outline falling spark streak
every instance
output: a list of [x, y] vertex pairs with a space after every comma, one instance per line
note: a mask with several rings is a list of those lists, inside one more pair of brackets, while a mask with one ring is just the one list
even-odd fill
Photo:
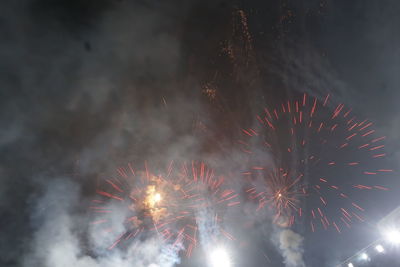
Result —
[[385, 139], [386, 138], [384, 135], [383, 137], [377, 138], [372, 140], [371, 143], [374, 143]]
[[97, 193], [100, 195], [106, 196], [106, 197], [115, 199], [121, 201], [123, 201], [123, 199], [114, 195], [111, 194], [103, 191], [97, 190]]
[[123, 234], [117, 238], [117, 239], [108, 249], [108, 250], [112, 250], [122, 239], [122, 237], [123, 237], [125, 233]]
[[229, 233], [225, 231], [221, 228], [220, 230], [222, 234], [228, 238], [229, 239], [233, 241], [235, 240], [234, 236]]
[[364, 211], [364, 209], [357, 205], [358, 204], [352, 203], [353, 206], [362, 211]]
[[330, 95], [328, 93], [327, 96], [326, 96], [324, 101], [323, 106], [326, 106], [328, 100]]
[[122, 193], [124, 191], [122, 189], [109, 180], [107, 178], [106, 182], [110, 184], [113, 188]]
[[333, 224], [336, 229], [338, 233], [342, 233], [341, 232], [339, 228], [334, 221]]
[[377, 171], [382, 172], [393, 172], [393, 170], [389, 169], [380, 169]]
[[379, 145], [381, 146], [376, 146], [369, 149], [370, 150], [372, 151], [373, 150], [379, 149], [384, 147], [384, 145]]
[[359, 220], [363, 222], [365, 220], [363, 218], [356, 214], [357, 213], [352, 212], [353, 215]]

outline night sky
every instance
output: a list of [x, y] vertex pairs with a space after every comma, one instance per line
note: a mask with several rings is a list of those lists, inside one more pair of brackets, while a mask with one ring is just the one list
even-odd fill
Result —
[[[83, 267], [131, 266], [135, 267], [208, 266], [209, 240], [201, 240], [189, 259], [184, 252], [171, 253], [152, 233], [107, 250], [113, 239], [105, 238], [91, 223], [96, 217], [90, 207], [104, 178], [115, 175], [116, 169], [129, 163], [139, 169], [148, 163], [152, 172], [157, 173], [171, 162], [203, 162], [226, 178], [226, 184], [237, 192], [241, 203], [222, 212], [221, 225], [235, 236], [235, 241], [222, 239], [232, 258], [232, 266], [336, 266], [381, 236], [376, 224], [400, 204], [397, 174], [400, 157], [400, 109], [398, 103], [400, 96], [400, 3], [396, 1], [353, 0], [250, 1], [191, 0], [185, 1], [71, 0], [21, 0], [1, 2], [0, 7], [0, 182], [0, 266]], [[350, 229], [343, 227], [340, 234], [332, 227], [311, 232], [309, 224], [310, 210], [319, 200], [307, 197], [298, 204], [306, 214], [289, 228], [274, 224], [273, 208], [267, 207], [256, 213], [257, 202], [248, 198], [246, 191], [250, 182], [242, 174], [257, 164], [274, 165], [283, 160], [285, 167], [293, 167], [291, 159], [281, 156], [288, 142], [280, 131], [275, 132], [276, 150], [272, 153], [255, 146], [256, 156], [249, 157], [238, 141], [243, 139], [243, 129], [254, 128], [257, 123], [256, 115], [262, 113], [265, 107], [278, 107], [287, 101], [294, 101], [305, 93], [309, 99], [331, 97], [326, 109], [332, 112], [341, 102], [359, 117], [373, 122], [374, 137], [385, 136], [385, 157], [377, 168], [390, 169], [394, 172], [366, 177], [339, 167], [329, 172], [336, 186], [345, 187], [351, 184], [375, 183], [390, 190], [350, 190], [352, 199], [363, 205], [365, 222], [354, 221]], [[372, 259], [361, 266], [399, 266], [398, 249], [394, 248], [376, 262]], [[310, 174], [305, 178], [308, 184], [317, 184], [319, 176]], [[328, 199], [330, 207], [339, 208], [341, 204], [334, 198]], [[366, 155], [356, 151], [346, 154], [361, 159]], [[324, 154], [341, 157], [335, 149]], [[367, 167], [374, 167], [375, 161], [366, 160]], [[327, 209], [328, 216], [334, 216], [333, 209]]]

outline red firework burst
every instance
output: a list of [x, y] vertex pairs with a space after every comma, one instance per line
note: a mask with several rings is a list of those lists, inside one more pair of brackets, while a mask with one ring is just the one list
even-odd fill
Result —
[[[261, 180], [262, 184], [257, 186], [253, 186], [246, 190], [250, 199], [258, 199], [259, 204], [257, 210], [263, 208], [267, 205], [273, 206], [276, 213], [274, 218], [274, 222], [282, 226], [287, 226], [293, 223], [292, 217], [290, 221], [285, 220], [299, 210], [300, 197], [304, 195], [303, 186], [301, 183], [302, 173], [293, 179], [292, 174], [282, 169], [276, 169], [266, 170], [258, 168], [256, 180]], [[264, 190], [259, 191], [259, 187]]]
[[[352, 110], [341, 104], [332, 106], [329, 93], [324, 99], [311, 98], [304, 94], [293, 100], [289, 100], [274, 109], [265, 108], [264, 112], [256, 117], [258, 126], [252, 128], [242, 129], [243, 139], [239, 141], [244, 152], [248, 153], [256, 165], [244, 173], [252, 183], [261, 177], [264, 183], [248, 189], [249, 198], [259, 200], [259, 208], [271, 203], [276, 212], [275, 220], [288, 225], [293, 225], [297, 217], [305, 217], [310, 219], [310, 230], [315, 231], [318, 224], [326, 230], [331, 227], [340, 233], [343, 226], [350, 228], [354, 220], [365, 221], [360, 214], [365, 209], [352, 199], [352, 191], [357, 190], [389, 190], [373, 181], [372, 176], [393, 171], [379, 166], [385, 165], [382, 160], [385, 156], [384, 147], [384, 136], [375, 136], [372, 122], [366, 119], [362, 120], [352, 115]], [[265, 160], [259, 155], [265, 155], [266, 150], [272, 157], [271, 161]], [[304, 215], [304, 205], [309, 203], [312, 205]], [[361, 175], [365, 175], [362, 184], [356, 183]]]
[[[193, 162], [189, 164], [184, 163], [175, 168], [172, 161], [165, 171], [156, 175], [150, 171], [146, 162], [144, 170], [135, 171], [131, 164], [117, 169], [117, 175], [112, 178], [105, 179], [100, 188], [96, 190], [98, 197], [92, 201], [95, 205], [90, 207], [94, 212], [103, 214], [102, 218], [98, 218], [92, 223], [102, 225], [102, 229], [117, 236], [114, 242], [107, 249], [112, 249], [118, 245], [140, 236], [144, 238], [151, 233], [156, 234], [164, 244], [177, 248], [184, 249], [187, 257], [191, 256], [193, 249], [198, 246], [199, 226], [205, 220], [211, 221], [214, 229], [207, 235], [215, 239], [221, 233], [227, 238], [233, 240], [233, 236], [227, 232], [220, 226], [221, 218], [219, 214], [227, 208], [239, 204], [238, 195], [232, 190], [224, 188], [224, 177], [215, 175], [213, 169], [208, 168], [203, 162], [197, 164]], [[112, 228], [112, 220], [113, 213], [122, 208], [128, 214], [124, 221], [124, 233], [115, 233]], [[202, 210], [207, 210], [208, 214], [212, 213], [212, 219], [200, 215]], [[115, 203], [114, 208], [110, 208], [110, 203]]]

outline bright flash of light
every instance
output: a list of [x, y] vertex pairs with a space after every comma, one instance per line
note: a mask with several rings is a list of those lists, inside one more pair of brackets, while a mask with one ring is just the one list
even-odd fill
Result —
[[384, 249], [382, 245], [379, 244], [375, 246], [375, 248], [379, 253], [383, 253], [384, 251]]
[[211, 253], [209, 258], [211, 267], [231, 267], [231, 261], [230, 257], [228, 253], [224, 248], [220, 247], [219, 247], [214, 250]]
[[156, 203], [160, 201], [161, 199], [161, 195], [158, 193], [157, 192], [154, 196], [154, 202], [156, 202]]
[[362, 253], [360, 257], [362, 260], [368, 260], [369, 256], [368, 258], [368, 254], [364, 253]]
[[155, 185], [148, 185], [146, 191], [146, 196], [143, 202], [143, 204], [148, 214], [150, 215], [154, 222], [158, 222], [167, 215], [166, 208], [161, 206], [160, 203], [162, 199], [161, 193], [158, 192]]
[[157, 203], [159, 203], [161, 200], [161, 194], [157, 192], [155, 186], [153, 185], [149, 185], [146, 191], [146, 193], [147, 195], [144, 201], [146, 206], [151, 209], [155, 208]]
[[348, 262], [348, 267], [354, 267], [354, 265], [350, 262], [349, 264]]
[[394, 244], [400, 244], [400, 232], [397, 230], [389, 230], [385, 235], [386, 239], [390, 242]]

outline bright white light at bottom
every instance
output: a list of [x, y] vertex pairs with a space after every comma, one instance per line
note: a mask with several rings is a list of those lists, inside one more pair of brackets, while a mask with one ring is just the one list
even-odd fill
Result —
[[348, 262], [348, 267], [354, 267], [354, 265], [350, 262], [349, 264]]
[[369, 256], [368, 258], [368, 254], [364, 253], [362, 253], [360, 257], [362, 260], [368, 260]]
[[379, 244], [375, 246], [375, 248], [379, 253], [383, 253], [384, 251], [384, 249], [382, 245]]
[[212, 251], [210, 255], [210, 263], [212, 267], [231, 267], [231, 261], [229, 255], [225, 249], [220, 247]]

